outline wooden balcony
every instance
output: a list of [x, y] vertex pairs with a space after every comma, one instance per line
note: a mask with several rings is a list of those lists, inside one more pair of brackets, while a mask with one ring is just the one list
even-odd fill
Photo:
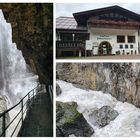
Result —
[[88, 21], [88, 23], [89, 27], [93, 27], [104, 28], [108, 28], [123, 29], [139, 29], [140, 25], [140, 23], [135, 21], [125, 21], [127, 22], [121, 21], [110, 21], [102, 20], [92, 19]]
[[56, 47], [59, 48], [72, 48], [79, 49], [77, 48], [85, 49], [85, 42], [83, 41], [56, 41]]

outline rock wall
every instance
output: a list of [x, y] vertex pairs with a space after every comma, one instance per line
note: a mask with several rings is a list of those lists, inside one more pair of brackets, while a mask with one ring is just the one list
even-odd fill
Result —
[[48, 84], [52, 84], [53, 76], [53, 4], [51, 3], [0, 3], [0, 8], [3, 12], [6, 19], [10, 24], [11, 22], [13, 33], [13, 42], [17, 43], [18, 50], [19, 48], [22, 52], [27, 64], [29, 64], [33, 72], [40, 76], [39, 77], [40, 83]]
[[138, 63], [91, 63], [58, 63], [56, 69], [57, 67], [57, 77], [58, 79], [73, 83], [75, 86], [75, 84], [80, 86], [78, 87], [84, 86], [83, 87], [95, 90], [100, 90], [104, 92], [105, 93], [109, 93], [120, 101], [125, 102], [125, 101], [133, 104], [138, 107], [140, 107], [140, 73], [139, 68], [140, 70], [140, 64]]
[[66, 63], [62, 64], [57, 64], [57, 73], [58, 79], [61, 79], [65, 81], [70, 82], [74, 84], [78, 84], [83, 85], [86, 87], [84, 88], [89, 88], [96, 89], [96, 80], [97, 76], [95, 71], [96, 70], [92, 68], [92, 65], [88, 64], [73, 64]]
[[[0, 114], [6, 110], [7, 108], [7, 102], [5, 98], [5, 97], [0, 95]], [[6, 124], [9, 124], [10, 119], [9, 114], [6, 114]], [[0, 119], [0, 136], [2, 133], [2, 116]]]

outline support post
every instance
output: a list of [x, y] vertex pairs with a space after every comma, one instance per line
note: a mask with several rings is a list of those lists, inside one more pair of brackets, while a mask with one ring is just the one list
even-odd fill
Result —
[[72, 34], [73, 42], [75, 39], [75, 34]]
[[30, 106], [30, 91], [28, 94], [28, 98], [29, 108]]
[[81, 57], [81, 50], [79, 50], [79, 57]]
[[34, 102], [34, 88], [33, 90], [33, 104]]
[[23, 114], [24, 116], [23, 111], [23, 98], [21, 101], [21, 113], [22, 125], [23, 123]]
[[5, 116], [6, 118], [5, 114], [3, 114], [2, 121], [2, 133], [3, 135], [1, 136], [5, 137], [6, 135], [5, 126], [6, 128], [6, 120]]

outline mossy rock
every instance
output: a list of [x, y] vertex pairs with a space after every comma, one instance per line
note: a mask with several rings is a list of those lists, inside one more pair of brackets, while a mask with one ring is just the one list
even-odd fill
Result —
[[83, 137], [91, 136], [93, 133], [94, 132], [92, 127], [88, 124], [86, 120], [83, 116], [82, 114], [77, 111], [77, 103], [73, 102], [61, 103], [63, 102], [57, 102], [56, 105], [56, 116], [57, 132], [57, 136], [63, 136], [67, 137], [71, 135], [80, 136], [85, 136]]

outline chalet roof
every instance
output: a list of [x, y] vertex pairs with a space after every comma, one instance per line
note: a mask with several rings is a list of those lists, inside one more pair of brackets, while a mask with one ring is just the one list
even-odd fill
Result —
[[126, 9], [116, 5], [114, 6], [113, 6], [102, 8], [92, 10], [86, 11], [75, 13], [73, 13], [73, 15], [75, 19], [78, 24], [78, 25], [82, 25], [86, 24], [88, 19], [91, 17], [96, 16], [102, 14], [104, 14], [110, 12], [116, 12], [122, 14], [135, 20], [140, 22], [140, 15], [136, 13]]
[[86, 32], [87, 30], [87, 28], [85, 27], [81, 27], [77, 26], [77, 23], [75, 19], [73, 18], [75, 17], [60, 17], [56, 18], [56, 28], [57, 30], [61, 30], [62, 32], [62, 30], [73, 31]]
[[116, 5], [114, 6], [113, 6], [102, 8], [91, 10], [75, 13], [73, 13], [73, 16], [75, 17], [60, 17], [56, 18], [56, 29], [59, 30], [73, 30], [86, 31], [87, 29], [83, 27], [87, 27], [84, 25], [87, 25], [87, 20], [88, 22], [91, 17], [97, 16], [108, 13], [112, 13], [112, 12], [120, 14], [125, 16], [129, 18], [134, 20], [134, 22], [136, 22], [140, 23], [140, 15], [131, 11]]
[[57, 18], [56, 19], [56, 28], [59, 29], [76, 29], [77, 27], [77, 23], [74, 18], [75, 17], [59, 17]]

